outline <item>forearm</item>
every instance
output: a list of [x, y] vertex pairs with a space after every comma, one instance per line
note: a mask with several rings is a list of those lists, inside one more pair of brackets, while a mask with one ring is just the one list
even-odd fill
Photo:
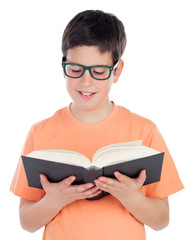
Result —
[[20, 217], [20, 221], [22, 228], [30, 232], [34, 232], [36, 231], [50, 222], [58, 213], [62, 208], [64, 206], [57, 206], [56, 204], [52, 204], [50, 200], [45, 197], [44, 198], [37, 202], [33, 202], [22, 199], [22, 205], [20, 205], [20, 209], [19, 211]]
[[34, 202], [23, 199], [21, 199], [20, 206], [20, 221], [23, 228], [28, 231], [33, 232], [48, 224], [52, 220], [53, 220], [60, 210], [67, 205], [77, 200], [94, 197], [101, 192], [95, 187], [94, 188], [92, 183], [88, 183], [79, 185], [70, 185], [75, 179], [75, 177], [71, 177], [67, 178], [60, 182], [56, 183], [50, 183], [44, 175], [41, 175], [41, 181], [44, 191], [45, 189], [46, 194], [44, 198], [37, 202]]
[[150, 198], [146, 197], [139, 192], [137, 192], [134, 196], [130, 196], [130, 199], [125, 199], [121, 202], [135, 218], [139, 221], [155, 230], [160, 230], [164, 228], [168, 225], [169, 221], [169, 213], [168, 200], [166, 199]]

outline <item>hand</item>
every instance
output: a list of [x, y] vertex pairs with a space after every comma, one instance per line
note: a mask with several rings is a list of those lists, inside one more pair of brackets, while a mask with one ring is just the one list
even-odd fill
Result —
[[103, 191], [108, 192], [122, 202], [127, 198], [128, 198], [136, 193], [138, 190], [143, 184], [145, 182], [146, 176], [145, 170], [142, 170], [137, 178], [131, 178], [116, 171], [114, 174], [116, 178], [116, 179], [109, 178], [105, 177], [102, 176], [95, 180], [95, 183], [98, 188]]
[[75, 176], [71, 176], [58, 183], [53, 183], [49, 182], [46, 176], [42, 174], [40, 176], [42, 186], [46, 193], [46, 198], [48, 198], [50, 203], [54, 204], [61, 208], [68, 204], [80, 199], [91, 198], [97, 195], [101, 192], [93, 183], [89, 183], [78, 185], [71, 185], [74, 181], [76, 177]]

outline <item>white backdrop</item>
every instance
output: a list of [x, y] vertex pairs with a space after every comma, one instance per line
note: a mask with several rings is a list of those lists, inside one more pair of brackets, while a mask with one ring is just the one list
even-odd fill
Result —
[[[186, 118], [185, 108], [186, 102], [185, 90], [186, 74], [186, 26], [185, 1], [176, 0], [142, 0], [102, 1], [98, 0], [90, 1], [31, 0], [5, 0], [0, 2], [0, 84], [1, 122], [0, 126], [1, 156], [1, 172], [0, 176], [1, 186], [1, 219], [1, 234], [6, 239], [15, 238], [21, 240], [41, 239], [42, 230], [32, 234], [22, 230], [19, 224], [18, 211], [19, 199], [9, 192], [9, 188], [26, 135], [31, 125], [36, 122], [51, 116], [55, 111], [67, 105], [71, 101], [66, 92], [61, 67], [61, 36], [66, 25], [72, 17], [80, 11], [88, 9], [99, 9], [116, 14], [124, 22], [128, 40], [126, 50], [123, 57], [125, 65], [120, 81], [114, 85], [111, 94], [111, 100], [129, 109], [154, 121], [158, 126], [176, 163], [182, 181], [186, 184], [185, 170], [186, 166], [185, 152]], [[170, 197], [171, 221], [169, 227], [159, 232], [147, 228], [147, 238], [152, 240], [159, 239], [185, 239], [185, 230], [186, 196], [185, 190]]]

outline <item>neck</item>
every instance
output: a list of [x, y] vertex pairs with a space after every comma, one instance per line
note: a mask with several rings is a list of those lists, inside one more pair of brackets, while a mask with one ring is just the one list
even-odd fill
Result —
[[71, 111], [74, 116], [80, 121], [86, 123], [91, 124], [99, 122], [103, 120], [111, 113], [113, 108], [113, 104], [112, 102], [108, 102], [108, 103], [104, 108], [89, 110], [83, 110], [79, 108], [73, 102], [71, 105]]

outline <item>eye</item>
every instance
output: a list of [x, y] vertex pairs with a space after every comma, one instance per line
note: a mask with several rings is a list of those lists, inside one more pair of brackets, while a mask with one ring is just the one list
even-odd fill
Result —
[[71, 69], [72, 72], [77, 73], [81, 72], [83, 70], [79, 70]]
[[104, 74], [104, 71], [101, 72], [97, 71], [96, 72], [94, 69], [93, 74], [100, 75]]
[[75, 65], [68, 65], [67, 70], [68, 74], [73, 76], [80, 75], [82, 73], [83, 69], [81, 66]]
[[70, 66], [71, 71], [74, 72], [81, 72], [82, 70], [82, 68], [78, 66], [72, 66], [74, 65]]
[[94, 75], [101, 75], [105, 74], [106, 69], [103, 67], [96, 67], [92, 69]]

